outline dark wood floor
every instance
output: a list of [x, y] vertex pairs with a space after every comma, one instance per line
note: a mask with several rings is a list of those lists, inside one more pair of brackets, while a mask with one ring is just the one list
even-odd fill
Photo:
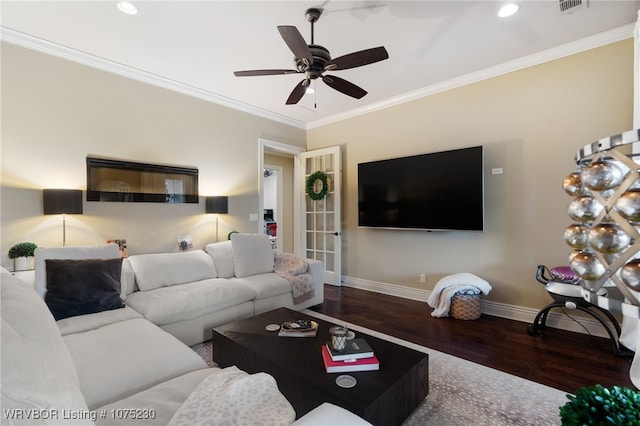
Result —
[[467, 321], [448, 318], [434, 318], [430, 316], [432, 309], [425, 303], [352, 288], [325, 285], [325, 302], [312, 310], [406, 340], [568, 392], [574, 393], [579, 387], [600, 384], [604, 386], [617, 385], [634, 388], [628, 376], [632, 358], [614, 356], [610, 340], [546, 327], [543, 335], [535, 337], [528, 334], [526, 323], [483, 315], [478, 320]]

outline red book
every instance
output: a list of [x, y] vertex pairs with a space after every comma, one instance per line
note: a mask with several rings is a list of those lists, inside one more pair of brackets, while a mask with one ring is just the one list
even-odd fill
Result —
[[327, 373], [355, 372], [360, 371], [370, 371], [379, 370], [379, 360], [374, 356], [367, 358], [362, 358], [354, 360], [338, 361], [333, 361], [326, 345], [322, 345], [322, 353], [323, 359]]

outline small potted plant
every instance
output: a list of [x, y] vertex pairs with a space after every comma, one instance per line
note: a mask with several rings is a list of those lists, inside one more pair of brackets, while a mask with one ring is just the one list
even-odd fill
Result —
[[606, 388], [599, 384], [593, 387], [583, 387], [578, 390], [575, 395], [567, 395], [569, 402], [560, 408], [560, 415], [563, 426], [586, 425], [612, 425], [623, 426], [640, 424], [640, 392], [628, 388], [616, 386]]
[[16, 244], [9, 249], [8, 256], [9, 258], [14, 260], [14, 270], [17, 271], [32, 269], [34, 268], [34, 252], [38, 245], [30, 242], [22, 242]]

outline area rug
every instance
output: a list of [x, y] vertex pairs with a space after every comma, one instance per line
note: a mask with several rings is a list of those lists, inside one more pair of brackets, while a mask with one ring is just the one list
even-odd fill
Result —
[[[567, 402], [566, 393], [562, 391], [525, 379], [465, 360], [385, 334], [305, 309], [303, 313], [331, 322], [346, 325], [352, 330], [365, 333], [380, 338], [429, 354], [429, 394], [425, 400], [404, 423], [403, 426], [463, 426], [560, 425], [559, 408]], [[192, 347], [208, 364], [212, 366], [212, 348], [211, 341]]]

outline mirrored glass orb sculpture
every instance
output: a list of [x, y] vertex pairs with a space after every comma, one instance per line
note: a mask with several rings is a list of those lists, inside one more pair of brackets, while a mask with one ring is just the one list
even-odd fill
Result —
[[607, 190], [615, 187], [621, 183], [624, 176], [621, 168], [617, 166], [614, 162], [608, 161], [595, 161], [584, 168], [581, 174], [581, 178], [583, 185], [592, 190], [599, 191]]
[[627, 286], [636, 291], [640, 291], [640, 260], [632, 260], [623, 266], [620, 271], [620, 276], [621, 278]]
[[604, 275], [606, 271], [604, 266], [592, 253], [580, 252], [574, 256], [570, 263], [570, 266], [573, 271], [584, 280], [591, 281], [597, 280]]
[[[640, 128], [597, 140], [578, 150], [575, 159], [583, 190], [579, 195], [575, 195], [567, 210], [574, 224], [565, 229], [564, 240], [573, 249], [568, 258], [570, 267], [581, 278], [582, 294], [584, 299], [600, 308], [617, 311], [624, 315], [640, 319], [640, 286]], [[600, 294], [600, 290], [613, 286], [617, 287], [624, 297], [623, 303], [614, 297]], [[563, 184], [572, 193], [577, 186], [577, 178], [570, 175]], [[583, 241], [579, 226], [587, 228], [587, 244], [582, 247]]]
[[562, 186], [566, 193], [574, 197], [583, 194], [584, 190], [581, 179], [581, 174], [578, 172], [573, 172], [568, 175], [564, 180]]
[[578, 196], [568, 205], [568, 214], [575, 222], [585, 223], [593, 221], [601, 212], [603, 210], [603, 206], [597, 200], [590, 196]]
[[592, 226], [588, 232], [588, 237], [589, 245], [595, 250], [601, 253], [608, 253], [606, 254], [618, 253], [627, 248], [631, 240], [629, 235], [618, 225], [614, 223], [600, 223]]
[[564, 235], [564, 240], [567, 245], [575, 249], [579, 250], [587, 247], [588, 243], [588, 229], [586, 226], [579, 224], [573, 224], [568, 226], [565, 230]]
[[572, 261], [575, 256], [581, 253], [581, 251], [579, 250], [572, 250], [570, 253], [568, 259], [570, 265]]
[[624, 192], [618, 199], [615, 204], [615, 209], [626, 219], [633, 222], [640, 222], [640, 189], [635, 189]]

